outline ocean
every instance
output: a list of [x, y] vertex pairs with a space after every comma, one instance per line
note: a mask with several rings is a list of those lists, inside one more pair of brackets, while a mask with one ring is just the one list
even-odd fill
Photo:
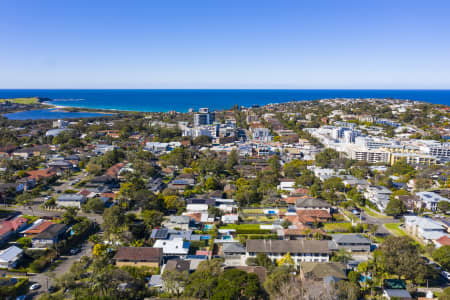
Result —
[[108, 89], [96, 90], [74, 89], [8, 89], [0, 90], [0, 98], [34, 97], [32, 96], [45, 97], [55, 100], [50, 104], [65, 106], [99, 109], [108, 109], [155, 112], [166, 112], [171, 110], [185, 112], [192, 108], [208, 107], [212, 109], [218, 109], [229, 108], [236, 104], [243, 106], [261, 105], [291, 101], [312, 100], [327, 98], [391, 98], [415, 100], [433, 103], [450, 105], [450, 90], [351, 90], [339, 89], [335, 90], [329, 89], [315, 90], [311, 89], [293, 90], [267, 90], [261, 89], [255, 90], [191, 89]]

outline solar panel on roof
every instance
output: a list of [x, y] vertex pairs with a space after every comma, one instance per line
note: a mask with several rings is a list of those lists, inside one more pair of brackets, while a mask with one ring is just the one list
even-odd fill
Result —
[[156, 238], [165, 238], [167, 236], [168, 232], [168, 230], [166, 229], [161, 229], [159, 230], [158, 230], [156, 234]]

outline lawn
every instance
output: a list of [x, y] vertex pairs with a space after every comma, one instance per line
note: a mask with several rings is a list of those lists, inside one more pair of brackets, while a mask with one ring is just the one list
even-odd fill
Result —
[[264, 214], [263, 209], [255, 208], [247, 208], [249, 209], [244, 209], [241, 211], [245, 214]]
[[348, 232], [352, 226], [351, 223], [325, 223], [323, 229], [327, 232]]
[[4, 99], [0, 99], [0, 103], [2, 103], [8, 101], [13, 103], [22, 104], [35, 104], [39, 103], [39, 99], [36, 97], [31, 97], [29, 98], [20, 98]]
[[392, 217], [387, 216], [377, 213], [373, 210], [366, 207], [359, 207], [363, 209], [366, 214], [372, 217], [384, 219], [388, 219]]
[[228, 224], [224, 226], [219, 227], [221, 228], [219, 229], [236, 229], [247, 230], [251, 230], [260, 229], [260, 224]]
[[388, 223], [383, 225], [387, 228], [385, 229], [387, 229], [395, 235], [398, 236], [406, 236], [407, 234], [401, 229], [400, 228], [401, 223]]

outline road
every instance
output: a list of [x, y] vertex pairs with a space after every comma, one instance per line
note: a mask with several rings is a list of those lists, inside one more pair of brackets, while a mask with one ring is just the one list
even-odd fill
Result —
[[55, 277], [59, 277], [65, 273], [70, 271], [71, 266], [74, 262], [79, 260], [82, 256], [92, 256], [92, 249], [89, 243], [86, 240], [81, 246], [81, 252], [75, 255], [65, 256], [60, 257], [61, 261], [55, 269], [51, 271], [49, 270], [29, 277], [31, 283], [39, 283], [41, 286], [41, 288], [29, 294], [32, 298], [37, 298], [38, 295], [46, 292], [49, 286], [54, 285], [54, 281], [50, 275], [54, 275]]
[[391, 233], [383, 226], [385, 225], [383, 224], [399, 222], [398, 221], [392, 218], [378, 218], [370, 216], [362, 210], [361, 214], [364, 220], [363, 222], [369, 224], [377, 225], [378, 226], [377, 231], [378, 234], [387, 235]]
[[[63, 215], [64, 211], [63, 209], [59, 210], [45, 210], [41, 209], [39, 204], [35, 204], [28, 206], [10, 206], [3, 207], [1, 208], [21, 212], [22, 214], [35, 216], [42, 217], [46, 216], [51, 217], [59, 217]], [[86, 217], [91, 220], [96, 222], [102, 225], [103, 221], [102, 215], [91, 213], [86, 213], [79, 211], [77, 216], [82, 216]]]

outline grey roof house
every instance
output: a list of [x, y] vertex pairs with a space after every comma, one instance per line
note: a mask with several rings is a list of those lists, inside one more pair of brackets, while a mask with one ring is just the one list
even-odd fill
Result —
[[329, 243], [330, 249], [337, 251], [341, 249], [344, 249], [351, 252], [355, 254], [366, 254], [370, 252], [371, 248], [371, 241], [365, 237], [359, 234], [333, 234], [332, 239]]

